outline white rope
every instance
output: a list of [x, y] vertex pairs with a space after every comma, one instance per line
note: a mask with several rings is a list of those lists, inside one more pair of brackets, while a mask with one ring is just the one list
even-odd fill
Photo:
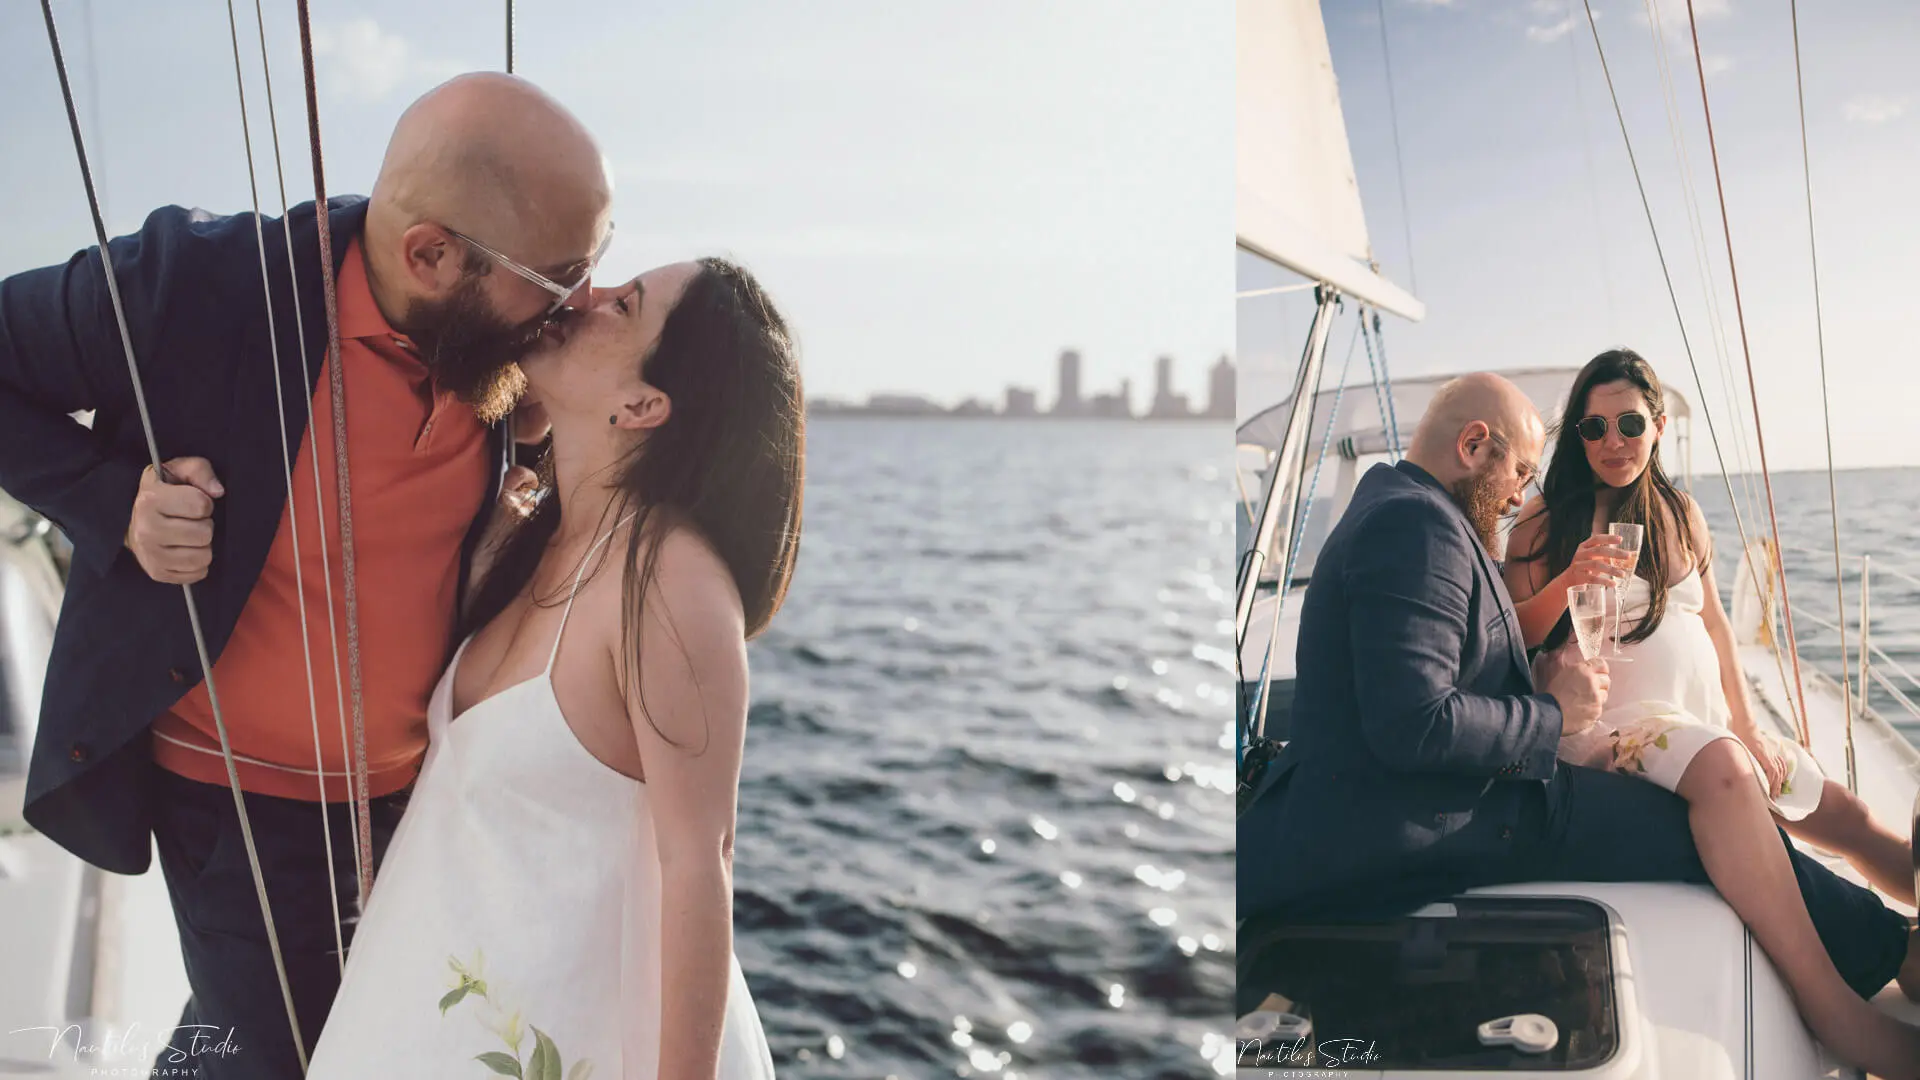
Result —
[[[290, 531], [303, 666], [313, 736], [316, 771], [322, 767], [318, 711], [308, 622], [292, 452], [287, 448], [289, 434], [283, 405], [284, 391], [270, 277], [268, 269], [256, 170], [253, 154], [237, 28], [237, 18], [232, 0], [227, 1], [238, 99], [262, 281], [275, 392], [274, 411], [279, 427], [287, 501], [286, 515]], [[328, 893], [340, 970], [344, 973], [345, 947], [333, 859], [333, 846], [325, 780], [318, 777], [319, 806], [327, 868]], [[256, 0], [263, 70], [269, 81], [268, 114], [273, 115], [263, 16]], [[284, 187], [282, 183], [282, 229], [292, 271], [291, 238], [285, 222]], [[295, 322], [304, 355], [304, 322]], [[311, 384], [302, 384], [302, 393], [310, 396]], [[276, 120], [275, 163], [279, 166]], [[297, 294], [292, 307], [299, 313]]]

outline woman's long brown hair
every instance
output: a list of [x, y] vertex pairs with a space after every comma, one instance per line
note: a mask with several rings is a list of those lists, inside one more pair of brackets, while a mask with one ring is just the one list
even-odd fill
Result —
[[[1579, 545], [1591, 535], [1596, 499], [1602, 485], [1592, 469], [1577, 429], [1594, 386], [1626, 381], [1639, 390], [1653, 420], [1665, 415], [1665, 396], [1650, 363], [1630, 349], [1616, 349], [1597, 355], [1576, 377], [1564, 412], [1557, 424], [1554, 451], [1542, 482], [1543, 508], [1547, 523], [1543, 540], [1533, 552], [1512, 557], [1522, 563], [1545, 560], [1550, 578], [1568, 568]], [[1664, 472], [1657, 439], [1653, 444], [1646, 469], [1621, 493], [1613, 512], [1613, 521], [1640, 524], [1644, 529], [1643, 543], [1634, 573], [1649, 583], [1650, 603], [1646, 617], [1621, 640], [1628, 643], [1644, 640], [1657, 630], [1665, 611], [1669, 573], [1665, 529], [1677, 528], [1680, 551], [1704, 558], [1694, 541], [1685, 497]], [[1543, 644], [1543, 648], [1558, 648], [1571, 632], [1571, 620], [1563, 616]]]
[[[728, 261], [705, 258], [665, 321], [658, 343], [647, 355], [635, 358], [647, 381], [671, 400], [670, 417], [615, 466], [615, 493], [599, 529], [633, 514], [623, 578], [622, 657], [634, 666], [621, 672], [622, 686], [638, 685], [640, 616], [657, 572], [661, 544], [671, 527], [692, 528], [723, 560], [741, 597], [749, 640], [764, 631], [786, 596], [798, 556], [804, 484], [805, 413], [796, 350], [784, 320], [751, 273]], [[500, 614], [528, 586], [560, 522], [559, 500], [549, 496], [505, 538], [466, 615], [461, 633], [472, 633]], [[539, 469], [550, 492], [551, 461], [543, 457]], [[594, 573], [611, 556], [603, 551]]]

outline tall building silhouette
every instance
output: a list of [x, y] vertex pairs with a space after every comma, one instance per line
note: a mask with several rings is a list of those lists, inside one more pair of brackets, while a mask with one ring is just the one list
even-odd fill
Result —
[[1147, 415], [1154, 418], [1181, 418], [1190, 415], [1190, 408], [1186, 396], [1174, 393], [1172, 382], [1174, 361], [1171, 356], [1162, 355], [1156, 359], [1156, 387], [1154, 396]]
[[1236, 382], [1234, 366], [1227, 356], [1223, 355], [1209, 371], [1209, 398], [1205, 415], [1210, 418], [1235, 419], [1235, 394]]
[[1061, 352], [1058, 362], [1058, 392], [1052, 413], [1059, 416], [1082, 415], [1085, 411], [1085, 405], [1081, 392], [1081, 356], [1077, 350], [1068, 349]]

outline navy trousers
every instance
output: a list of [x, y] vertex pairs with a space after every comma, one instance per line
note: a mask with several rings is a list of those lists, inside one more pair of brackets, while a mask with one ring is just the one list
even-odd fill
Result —
[[[1527, 805], [1516, 833], [1517, 880], [1608, 881], [1669, 881], [1711, 884], [1693, 841], [1686, 800], [1644, 779], [1562, 763], [1544, 794]], [[1839, 876], [1793, 846], [1786, 833], [1780, 829], [1801, 892], [1818, 935], [1843, 978], [1861, 996], [1870, 998], [1894, 979], [1907, 953], [1908, 920], [1885, 905], [1878, 895]]]
[[[155, 1061], [153, 1075], [221, 1080], [299, 1080], [299, 1064], [230, 788], [190, 780], [155, 767], [155, 837], [180, 936], [191, 993], [179, 1023]], [[341, 981], [320, 803], [248, 794], [245, 801], [306, 1050], [311, 1053]], [[348, 944], [357, 921], [354, 839], [347, 803], [325, 804], [333, 840], [333, 880]], [[406, 792], [370, 801], [376, 867], [404, 810]]]
[[[1401, 874], [1322, 892], [1260, 922], [1390, 919], [1477, 886], [1533, 881], [1663, 881], [1711, 884], [1694, 843], [1685, 799], [1641, 778], [1561, 763], [1544, 791], [1538, 784], [1524, 804], [1507, 857], [1475, 863], [1458, 862], [1412, 874]], [[1909, 926], [1906, 917], [1887, 907], [1875, 893], [1842, 878], [1792, 845], [1785, 831], [1779, 831], [1814, 926], [1842, 978], [1863, 997], [1871, 997], [1893, 980], [1906, 956]]]

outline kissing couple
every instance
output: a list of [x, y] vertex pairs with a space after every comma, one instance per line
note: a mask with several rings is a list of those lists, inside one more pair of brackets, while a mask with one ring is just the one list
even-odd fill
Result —
[[[663, 266], [615, 286], [592, 281], [613, 234], [611, 185], [603, 152], [574, 115], [524, 79], [478, 73], [449, 81], [414, 103], [396, 125], [371, 196], [296, 207], [276, 221], [164, 207], [105, 251], [125, 314], [125, 346], [98, 251], [0, 281], [0, 487], [62, 527], [75, 548], [28, 778], [26, 820], [79, 857], [110, 872], [141, 874], [158, 849], [191, 987], [181, 1030], [220, 1030], [230, 1051], [193, 1060], [202, 1077], [320, 1078], [471, 1076], [478, 1068], [525, 1076], [770, 1078], [772, 1058], [732, 946], [732, 853], [748, 700], [747, 646], [783, 604], [799, 547], [805, 418], [795, 347], [785, 321], [752, 274], [720, 258]], [[179, 585], [192, 585], [214, 671], [203, 674]], [[151, 468], [138, 392], [166, 462]], [[220, 729], [224, 726], [246, 811], [238, 814]]]

